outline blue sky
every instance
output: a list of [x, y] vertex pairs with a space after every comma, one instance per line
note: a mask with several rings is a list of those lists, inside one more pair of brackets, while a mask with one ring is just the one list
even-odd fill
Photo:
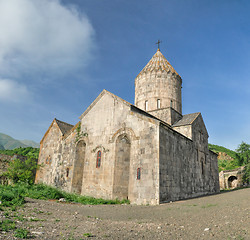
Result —
[[160, 50], [183, 79], [183, 114], [201, 112], [210, 135], [209, 142], [234, 149], [243, 141], [250, 143], [250, 113], [249, 109], [250, 95], [250, 30], [250, 0], [161, 0], [157, 1], [149, 0], [60, 0], [0, 0], [0, 131], [18, 139], [29, 139], [39, 142], [54, 118], [73, 124], [78, 123], [78, 118], [104, 88], [132, 103], [134, 102], [134, 79], [157, 50], [156, 42], [159, 38], [162, 42]]

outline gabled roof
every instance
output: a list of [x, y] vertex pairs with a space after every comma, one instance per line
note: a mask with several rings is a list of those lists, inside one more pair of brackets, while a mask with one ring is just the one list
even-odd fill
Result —
[[55, 121], [57, 127], [58, 127], [60, 131], [62, 134], [62, 136], [73, 128], [74, 126], [65, 122], [63, 122], [55, 118], [52, 122], [50, 126], [44, 135], [41, 141], [40, 142], [41, 145], [43, 141], [49, 132], [52, 127]]
[[176, 127], [186, 125], [191, 125], [194, 121], [194, 120], [202, 113], [198, 112], [196, 113], [195, 113], [183, 115], [183, 118], [174, 124], [173, 123], [173, 127]]
[[102, 97], [103, 96], [106, 94], [108, 94], [122, 102], [129, 106], [133, 105], [119, 97], [112, 93], [104, 89], [103, 90], [98, 96], [89, 106], [82, 114], [79, 118], [82, 119], [96, 104]]
[[159, 48], [156, 53], [155, 53], [151, 59], [138, 75], [137, 77], [142, 74], [144, 73], [153, 72], [163, 71], [170, 72], [174, 73], [179, 76], [179, 75], [167, 60], [160, 51]]
[[70, 124], [69, 124], [65, 122], [59, 120], [55, 118], [55, 120], [59, 128], [62, 133], [62, 135], [63, 135], [73, 128], [75, 126]]
[[169, 126], [167, 127], [171, 127], [171, 126], [160, 119], [141, 109], [137, 107], [123, 99], [108, 91], [104, 89], [98, 96], [90, 105], [83, 113], [79, 118], [81, 119], [94, 107], [97, 102], [99, 102], [103, 95], [108, 94], [114, 98], [130, 107], [130, 110], [134, 112], [138, 113], [152, 119], [154, 119], [158, 121], [164, 123], [162, 124]]

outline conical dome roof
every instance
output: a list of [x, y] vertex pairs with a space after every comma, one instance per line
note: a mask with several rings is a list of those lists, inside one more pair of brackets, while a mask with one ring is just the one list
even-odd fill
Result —
[[163, 55], [160, 51], [159, 48], [157, 51], [148, 63], [138, 75], [137, 77], [142, 74], [145, 73], [162, 71], [170, 72], [174, 73], [179, 76], [177, 72], [175, 70]]

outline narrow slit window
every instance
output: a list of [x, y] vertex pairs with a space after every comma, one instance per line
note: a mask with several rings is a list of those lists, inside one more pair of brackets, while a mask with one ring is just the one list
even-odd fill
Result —
[[137, 180], [140, 180], [141, 178], [141, 168], [137, 168]]
[[98, 150], [97, 155], [96, 168], [100, 168], [101, 164], [101, 151], [99, 151]]
[[161, 106], [161, 102], [160, 99], [157, 99], [157, 107], [159, 110]]
[[67, 168], [66, 171], [66, 177], [69, 177], [69, 168]]
[[145, 104], [145, 111], [149, 110], [148, 109], [148, 101], [146, 99]]

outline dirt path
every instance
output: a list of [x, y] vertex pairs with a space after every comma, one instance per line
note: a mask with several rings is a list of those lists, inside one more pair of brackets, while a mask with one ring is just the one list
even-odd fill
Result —
[[[93, 206], [85, 205], [60, 203], [53, 201], [48, 201], [28, 199], [24, 208], [18, 210], [18, 216], [23, 215], [25, 221], [21, 220], [18, 224], [21, 227], [29, 228], [32, 233], [34, 239], [85, 239], [89, 237], [92, 239], [193, 239], [231, 239], [246, 240], [250, 239], [250, 188], [215, 195], [188, 200], [164, 204], [157, 206], [113, 205], [105, 205]], [[0, 239], [15, 239], [11, 233], [0, 233]]]

